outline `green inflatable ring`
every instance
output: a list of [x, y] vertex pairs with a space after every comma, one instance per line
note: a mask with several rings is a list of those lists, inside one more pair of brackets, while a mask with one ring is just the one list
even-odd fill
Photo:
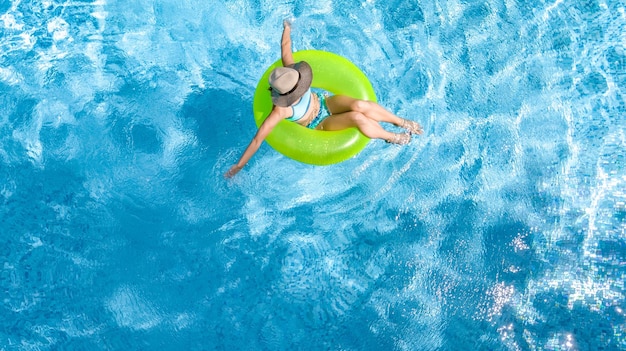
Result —
[[[285, 156], [304, 163], [318, 165], [329, 165], [344, 161], [356, 155], [366, 146], [370, 139], [365, 136], [356, 128], [351, 128], [339, 131], [326, 131], [312, 130], [295, 123], [284, 120], [279, 122], [266, 139], [270, 146]], [[312, 67], [313, 73], [312, 86], [326, 90], [337, 95], [345, 95], [364, 100], [377, 101], [372, 85], [362, 71], [350, 61], [338, 55], [329, 52], [313, 50], [297, 51], [293, 55], [295, 61], [306, 61]], [[272, 70], [282, 64], [280, 59], [268, 68], [258, 83], [255, 93], [253, 103], [254, 118], [258, 128], [272, 110], [273, 106], [269, 90], [269, 76]]]

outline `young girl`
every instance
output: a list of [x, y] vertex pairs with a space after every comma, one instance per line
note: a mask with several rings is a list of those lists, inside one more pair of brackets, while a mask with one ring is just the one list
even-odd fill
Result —
[[[390, 143], [405, 145], [411, 140], [411, 134], [422, 134], [422, 127], [416, 122], [398, 117], [374, 102], [356, 99], [348, 96], [340, 95], [330, 96], [326, 93], [311, 92], [312, 72], [311, 67], [304, 61], [294, 62], [291, 46], [291, 27], [289, 21], [284, 21], [284, 26], [281, 43], [281, 55], [283, 67], [278, 67], [271, 72], [269, 79], [272, 101], [274, 105], [271, 112], [261, 125], [256, 134], [237, 163], [231, 167], [225, 176], [232, 177], [242, 169], [256, 152], [267, 136], [278, 123], [284, 119], [300, 124], [305, 127], [313, 129], [330, 131], [356, 127], [366, 136], [372, 139], [383, 139]], [[408, 133], [393, 133], [385, 130], [378, 122], [387, 122], [406, 129]]]

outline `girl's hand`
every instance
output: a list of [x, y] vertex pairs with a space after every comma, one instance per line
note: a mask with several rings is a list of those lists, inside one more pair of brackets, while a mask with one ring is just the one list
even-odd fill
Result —
[[239, 172], [242, 168], [237, 166], [238, 165], [233, 165], [229, 170], [224, 176], [226, 178], [231, 178]]
[[286, 19], [283, 21], [283, 25], [284, 29], [291, 28], [291, 23], [287, 20]]

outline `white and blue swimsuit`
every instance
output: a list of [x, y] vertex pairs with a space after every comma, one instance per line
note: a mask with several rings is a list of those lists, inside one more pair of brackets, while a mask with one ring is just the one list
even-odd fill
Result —
[[291, 106], [293, 113], [291, 117], [287, 118], [287, 120], [296, 122], [304, 117], [310, 106], [312, 94], [316, 94], [320, 103], [320, 108], [318, 113], [306, 127], [310, 129], [314, 129], [326, 118], [331, 114], [327, 107], [326, 102], [326, 98], [330, 95], [325, 91], [319, 91], [313, 92], [309, 88], [305, 93], [300, 99], [297, 103]]

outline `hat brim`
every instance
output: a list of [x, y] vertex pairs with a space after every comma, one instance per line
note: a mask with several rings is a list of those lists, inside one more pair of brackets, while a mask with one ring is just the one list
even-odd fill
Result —
[[303, 60], [299, 62], [284, 67], [293, 68], [299, 72], [300, 76], [297, 86], [294, 90], [286, 94], [281, 94], [273, 89], [271, 92], [272, 101], [276, 106], [287, 107], [293, 105], [297, 100], [301, 98], [310, 87], [312, 82], [312, 70], [309, 64]]

